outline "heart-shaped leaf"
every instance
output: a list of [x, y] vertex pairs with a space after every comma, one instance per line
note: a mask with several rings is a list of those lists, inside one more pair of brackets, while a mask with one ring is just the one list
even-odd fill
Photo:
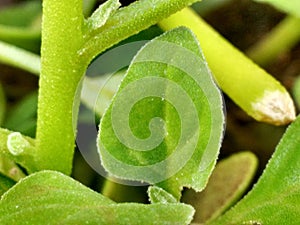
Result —
[[213, 225], [234, 224], [290, 224], [300, 224], [300, 210], [299, 206], [300, 202], [300, 156], [299, 152], [300, 148], [300, 117], [298, 117], [288, 129], [277, 147], [275, 152], [267, 167], [258, 182], [247, 196], [223, 216], [219, 218], [215, 221], [209, 224]]
[[133, 203], [125, 203], [117, 204], [109, 199], [89, 189], [73, 179], [58, 172], [50, 171], [43, 171], [31, 175], [25, 178], [4, 194], [0, 202], [0, 224], [3, 225], [23, 225], [24, 223], [32, 225], [49, 224], [95, 224], [99, 225], [104, 224], [137, 224], [162, 224], [189, 224], [192, 218], [194, 211], [192, 207], [181, 203], [171, 204], [153, 204], [149, 205]]
[[203, 189], [215, 164], [222, 136], [224, 120], [221, 95], [212, 78], [196, 38], [189, 29], [181, 27], [168, 32], [149, 42], [140, 50], [133, 60], [124, 78], [116, 95], [101, 120], [98, 141], [98, 146], [103, 166], [111, 175], [121, 179], [136, 180], [160, 186], [179, 199], [181, 190], [183, 186], [191, 187], [198, 191]]

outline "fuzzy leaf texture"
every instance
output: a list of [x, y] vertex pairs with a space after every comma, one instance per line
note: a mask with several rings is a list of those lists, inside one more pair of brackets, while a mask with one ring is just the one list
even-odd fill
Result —
[[300, 223], [300, 210], [299, 206], [300, 202], [300, 156], [299, 152], [300, 146], [300, 116], [290, 126], [277, 147], [275, 152], [258, 182], [247, 196], [223, 216], [219, 218], [214, 222], [208, 224], [213, 225], [234, 224], [275, 224], [273, 225], [282, 224], [296, 225]]
[[266, 3], [270, 4], [279, 10], [295, 16], [298, 17], [300, 17], [300, 1], [298, 0], [288, 0], [290, 1], [282, 0], [254, 0], [258, 2]]
[[220, 92], [213, 81], [198, 42], [194, 35], [189, 29], [181, 27], [165, 33], [146, 44], [137, 54], [133, 60], [112, 102], [102, 118], [99, 131], [98, 146], [103, 166], [112, 176], [123, 179], [145, 182], [159, 186], [172, 194], [178, 199], [183, 186], [191, 187], [198, 191], [203, 189], [214, 166], [218, 153], [222, 136], [224, 119]]
[[93, 191], [69, 177], [54, 171], [43, 171], [31, 175], [25, 178], [4, 194], [0, 202], [0, 225], [11, 225], [28, 224], [32, 225], [49, 224], [62, 224], [66, 225], [85, 224], [103, 224], [107, 225], [112, 224], [116, 224], [120, 225], [124, 224], [150, 224], [187, 224], [191, 221], [194, 211], [192, 207], [181, 203], [171, 204], [154, 204], [148, 205], [133, 203], [126, 203], [118, 204], [100, 194]]
[[176, 203], [177, 201], [171, 194], [160, 188], [156, 186], [149, 186], [147, 193], [148, 191], [149, 201], [152, 203]]

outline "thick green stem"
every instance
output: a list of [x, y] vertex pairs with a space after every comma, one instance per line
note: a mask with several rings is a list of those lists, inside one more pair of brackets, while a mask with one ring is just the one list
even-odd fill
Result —
[[247, 51], [247, 55], [257, 63], [261, 65], [265, 65], [269, 63], [281, 53], [288, 51], [292, 48], [299, 42], [300, 38], [300, 18], [291, 16], [287, 16], [284, 20], [279, 23], [273, 30], [266, 35], [263, 39], [253, 46]]
[[196, 2], [200, 0], [141, 0], [133, 3], [128, 6], [123, 8], [119, 10], [107, 20], [107, 22], [101, 27], [85, 37], [85, 42], [80, 53], [81, 57], [83, 61], [90, 61], [96, 56], [108, 48], [129, 37], [155, 24], [159, 21], [171, 15], [179, 10]]
[[38, 166], [38, 170], [45, 169], [51, 169], [60, 171], [67, 174], [71, 172], [74, 148], [73, 115], [77, 117], [76, 112], [73, 114], [73, 104], [75, 93], [81, 78], [87, 66], [78, 62], [78, 57], [77, 53], [83, 42], [82, 33], [82, 25], [83, 21], [82, 8], [82, 0], [43, 0], [42, 44], [41, 53], [41, 70], [38, 106], [38, 116], [36, 142], [36, 154]]

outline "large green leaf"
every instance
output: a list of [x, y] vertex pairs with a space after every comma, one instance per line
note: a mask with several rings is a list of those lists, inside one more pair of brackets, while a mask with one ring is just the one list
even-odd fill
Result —
[[50, 171], [42, 171], [25, 178], [3, 195], [0, 204], [0, 225], [23, 224], [37, 225], [44, 224], [96, 224], [98, 225], [103, 224], [107, 225], [114, 224], [163, 224], [188, 224], [191, 220], [194, 211], [192, 207], [181, 203], [171, 204], [154, 204], [148, 205], [133, 203], [127, 203], [117, 204], [104, 196], [89, 189], [73, 179], [58, 172]]
[[296, 15], [294, 16], [300, 17], [300, 1], [298, 0], [288, 0], [290, 1], [282, 0], [254, 0], [260, 2], [268, 3], [272, 5], [278, 9], [285, 12], [289, 14]]
[[146, 44], [138, 53], [133, 60], [112, 102], [101, 120], [98, 141], [98, 147], [104, 168], [115, 177], [131, 180], [136, 180], [158, 185], [174, 195], [178, 200], [183, 186], [191, 187], [198, 191], [203, 189], [215, 164], [222, 136], [224, 120], [221, 95], [213, 81], [198, 43], [192, 32], [186, 28], [181, 27], [168, 32]]
[[272, 158], [268, 164], [266, 169], [256, 185], [250, 193], [233, 208], [214, 222], [208, 223], [212, 225], [225, 224], [270, 224], [274, 225], [281, 224], [295, 225], [300, 224], [300, 207], [300, 156], [299, 152], [300, 148], [300, 117], [298, 117], [294, 123], [289, 127], [279, 144]]

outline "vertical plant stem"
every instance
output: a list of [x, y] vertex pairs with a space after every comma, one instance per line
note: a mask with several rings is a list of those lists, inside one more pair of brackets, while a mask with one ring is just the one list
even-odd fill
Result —
[[82, 25], [83, 21], [82, 8], [82, 0], [43, 0], [42, 44], [41, 51], [41, 70], [39, 95], [38, 104], [38, 116], [36, 142], [37, 146], [36, 153], [38, 170], [45, 169], [51, 169], [60, 171], [67, 174], [71, 173], [74, 148], [74, 137], [72, 117], [73, 103], [77, 87], [84, 72], [86, 66], [78, 62], [78, 51], [83, 42], [82, 33]]

